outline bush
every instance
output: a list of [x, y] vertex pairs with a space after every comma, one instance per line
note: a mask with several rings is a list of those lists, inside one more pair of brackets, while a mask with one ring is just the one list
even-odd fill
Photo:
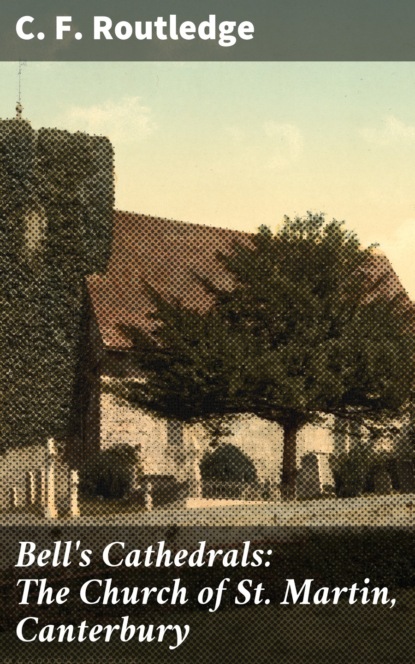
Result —
[[[188, 495], [189, 489], [187, 481], [183, 482], [179, 482], [174, 476], [166, 475], [145, 475], [145, 482], [151, 483], [151, 496], [154, 507], [159, 507], [174, 503], [185, 499]], [[144, 491], [145, 483], [143, 489]]]
[[144, 506], [149, 483], [151, 487], [150, 493], [153, 507], [160, 507], [185, 500], [189, 493], [189, 489], [188, 482], [180, 482], [172, 475], [145, 475], [142, 479], [141, 485], [134, 492], [132, 497], [137, 505]]
[[[355, 497], [366, 492], [388, 493], [392, 482], [393, 488], [398, 488], [398, 481], [395, 476], [397, 457], [386, 451], [375, 452], [368, 446], [360, 445], [352, 448], [349, 452], [330, 456], [330, 463], [334, 476], [336, 488], [336, 494], [340, 497]], [[384, 484], [384, 491], [378, 489]]]
[[220, 445], [214, 452], [206, 452], [200, 464], [201, 477], [205, 480], [210, 480], [238, 482], [255, 482], [257, 478], [257, 474], [255, 466], [252, 460], [238, 448], [230, 443]]
[[371, 469], [372, 461], [370, 452], [366, 447], [360, 446], [356, 446], [349, 451], [338, 455], [331, 455], [330, 462], [335, 481], [336, 494], [341, 497], [355, 497], [363, 493], [366, 489], [367, 479]]
[[101, 451], [95, 455], [81, 468], [80, 475], [80, 488], [81, 492], [88, 496], [95, 497], [101, 496], [105, 499], [119, 499], [124, 497], [131, 491], [138, 461], [136, 448], [128, 445], [119, 445]]

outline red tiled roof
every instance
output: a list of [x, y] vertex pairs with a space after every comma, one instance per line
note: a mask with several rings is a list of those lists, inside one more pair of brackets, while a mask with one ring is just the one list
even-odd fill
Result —
[[[217, 257], [217, 252], [230, 253], [235, 243], [249, 243], [251, 235], [243, 232], [164, 219], [144, 215], [115, 211], [115, 217], [112, 253], [106, 273], [102, 275], [94, 275], [88, 278], [88, 286], [103, 343], [108, 349], [127, 350], [130, 346], [130, 342], [119, 329], [120, 324], [136, 326], [144, 330], [151, 328], [152, 322], [147, 316], [154, 308], [146, 291], [145, 283], [168, 299], [179, 299], [183, 304], [201, 310], [205, 309], [213, 302], [197, 278], [205, 277], [218, 286], [232, 285], [229, 275]], [[404, 290], [387, 257], [381, 254], [374, 254], [368, 273], [369, 278], [376, 280], [383, 275], [382, 287], [392, 296]]]
[[105, 275], [94, 275], [88, 278], [88, 286], [103, 342], [106, 347], [117, 349], [128, 349], [131, 344], [119, 329], [119, 324], [132, 325], [148, 330], [153, 322], [147, 318], [153, 307], [145, 288], [146, 283], [168, 299], [179, 298], [184, 305], [203, 310], [210, 305], [211, 299], [197, 277], [206, 277], [217, 286], [231, 285], [229, 275], [217, 258], [217, 252], [230, 253], [236, 242], [249, 242], [250, 235], [242, 232], [116, 211], [115, 217], [112, 255]]

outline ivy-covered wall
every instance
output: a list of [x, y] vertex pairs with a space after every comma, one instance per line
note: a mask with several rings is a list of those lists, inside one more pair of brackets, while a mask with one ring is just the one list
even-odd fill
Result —
[[66, 437], [76, 434], [77, 387], [79, 383], [86, 341], [87, 298], [85, 280], [86, 275], [105, 270], [111, 248], [113, 209], [113, 155], [111, 143], [105, 138], [51, 129], [34, 130], [27, 121], [16, 119], [0, 121], [0, 445], [8, 447], [43, 442], [47, 436]]

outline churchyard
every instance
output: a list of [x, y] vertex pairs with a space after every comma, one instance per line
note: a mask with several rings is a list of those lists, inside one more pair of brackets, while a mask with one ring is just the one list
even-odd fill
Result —
[[[394, 490], [390, 477], [382, 471], [375, 483], [375, 491], [351, 497], [337, 497], [332, 486], [334, 481], [329, 469], [328, 455], [306, 455], [299, 469], [297, 500], [287, 501], [282, 499], [276, 483], [210, 481], [202, 480], [198, 467], [186, 483], [179, 484], [176, 479], [144, 476], [136, 465], [127, 489], [114, 482], [114, 478], [119, 481], [117, 473], [106, 463], [103, 468], [106, 474], [94, 478], [98, 485], [94, 485], [92, 493], [85, 493], [80, 486], [78, 471], [73, 469], [63, 459], [54, 440], [49, 438], [44, 449], [33, 454], [19, 455], [17, 464], [12, 451], [3, 460], [0, 523], [5, 525], [41, 522], [66, 524], [79, 523], [86, 525], [119, 523], [147, 526], [218, 526], [304, 528], [311, 527], [411, 527], [415, 522], [415, 491], [411, 491], [413, 478], [408, 475], [408, 464], [398, 464], [400, 491]], [[113, 493], [105, 495], [105, 481], [112, 478], [110, 488]]]

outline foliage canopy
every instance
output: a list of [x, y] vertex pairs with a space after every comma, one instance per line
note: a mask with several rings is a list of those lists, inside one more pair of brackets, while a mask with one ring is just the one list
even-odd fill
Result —
[[276, 234], [261, 226], [257, 235], [236, 245], [231, 255], [218, 257], [232, 276], [233, 288], [222, 289], [204, 281], [205, 287], [214, 298], [213, 306], [206, 312], [183, 307], [178, 301], [168, 301], [153, 290], [152, 296], [157, 306], [154, 332], [148, 336], [138, 329], [124, 329], [133, 342], [137, 365], [147, 376], [146, 382], [127, 385], [126, 395], [130, 402], [165, 416], [190, 421], [248, 413], [276, 422], [284, 428], [284, 448], [282, 484], [286, 494], [293, 495], [296, 471], [296, 434], [303, 425], [319, 421], [322, 413], [346, 418], [377, 419], [397, 412], [409, 398], [414, 378], [414, 309], [402, 289], [392, 293], [388, 278], [388, 265], [374, 247], [362, 248], [356, 235], [346, 230], [343, 223], [310, 213], [303, 218], [286, 219]]

